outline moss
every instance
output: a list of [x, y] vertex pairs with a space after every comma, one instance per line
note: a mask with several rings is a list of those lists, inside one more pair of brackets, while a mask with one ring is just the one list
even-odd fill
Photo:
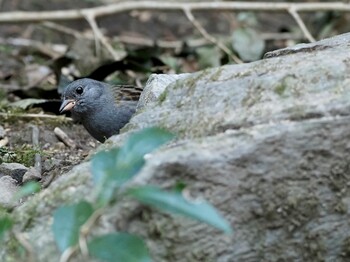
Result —
[[306, 114], [307, 107], [304, 105], [295, 105], [295, 106], [284, 110], [286, 113], [290, 115], [289, 118], [289, 119], [293, 121], [297, 121], [307, 119], [307, 112]]
[[0, 47], [0, 51], [1, 53], [11, 55], [12, 51], [13, 53], [14, 48], [9, 45], [7, 45], [1, 44]]
[[304, 258], [303, 256], [304, 261], [325, 261], [325, 255], [327, 254], [327, 250], [325, 246], [323, 241], [322, 236], [317, 233], [312, 232], [307, 235], [305, 239], [303, 248]]
[[197, 81], [197, 79], [193, 78], [189, 78], [185, 80], [184, 80], [181, 86], [185, 86], [191, 88], [195, 86]]
[[161, 94], [158, 99], [159, 105], [161, 105], [165, 100], [168, 94], [168, 90], [166, 88]]
[[280, 83], [276, 85], [274, 89], [274, 92], [280, 96], [282, 96], [284, 93], [286, 89], [286, 85], [284, 83]]
[[36, 154], [44, 155], [43, 151], [33, 147], [30, 145], [24, 145], [20, 148], [12, 150], [8, 148], [4, 147], [0, 147], [0, 163], [5, 162], [16, 162], [28, 167], [34, 165], [34, 159]]
[[346, 204], [340, 200], [341, 201], [337, 202], [334, 208], [335, 211], [341, 214], [347, 214], [347, 210], [348, 212]]
[[38, 154], [42, 156], [44, 155], [44, 152], [42, 150], [35, 148], [31, 146], [23, 146], [23, 147], [17, 150], [16, 151], [17, 156], [16, 161], [17, 162], [22, 164], [28, 167], [34, 165], [34, 159], [36, 154]]
[[11, 236], [7, 242], [6, 243], [6, 249], [9, 250], [5, 253], [9, 254], [5, 259], [6, 262], [25, 261], [26, 261], [26, 251], [24, 248], [12, 234]]
[[345, 238], [343, 242], [342, 250], [341, 255], [342, 253], [342, 257], [349, 258], [350, 258], [350, 236], [346, 238]]
[[20, 227], [21, 231], [25, 231], [27, 228], [31, 228], [32, 226], [32, 221], [33, 223], [35, 217], [38, 217], [37, 211], [37, 207], [42, 201], [39, 200], [38, 197], [35, 197], [36, 195], [30, 199], [27, 203], [29, 203], [29, 201], [31, 201], [27, 208], [26, 207], [26, 212], [16, 212], [16, 215], [13, 216], [14, 220], [14, 224]]
[[247, 94], [242, 100], [242, 104], [244, 107], [248, 107], [248, 108], [253, 106], [261, 100], [262, 96], [263, 89], [259, 86], [255, 87], [257, 88], [252, 88], [248, 90]]
[[210, 81], [218, 81], [222, 73], [223, 69], [222, 67], [218, 68], [210, 77]]
[[206, 69], [197, 73], [192, 77], [186, 78], [184, 81], [183, 85], [187, 86], [191, 88], [195, 87], [198, 81], [203, 79], [204, 77], [208, 76], [211, 70], [210, 69]]

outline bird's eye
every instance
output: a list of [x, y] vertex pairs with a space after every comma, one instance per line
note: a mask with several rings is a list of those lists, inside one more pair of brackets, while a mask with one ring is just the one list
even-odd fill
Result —
[[78, 94], [82, 94], [83, 92], [83, 87], [82, 86], [78, 86], [76, 89], [76, 93]]

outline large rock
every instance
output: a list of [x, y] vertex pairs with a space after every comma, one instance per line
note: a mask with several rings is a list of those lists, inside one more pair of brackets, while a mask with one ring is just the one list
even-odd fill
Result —
[[18, 201], [15, 201], [14, 199], [18, 190], [18, 188], [17, 181], [10, 176], [6, 175], [1, 177], [0, 178], [0, 206], [2, 206], [8, 208], [12, 208], [18, 205]]
[[[336, 38], [312, 44], [303, 45], [269, 54], [267, 59], [243, 65], [233, 65], [207, 70], [178, 79], [169, 85], [156, 101], [144, 106], [124, 129], [124, 133], [109, 140], [104, 147], [120, 144], [130, 132], [152, 125], [165, 127], [178, 135], [178, 142], [153, 154], [140, 174], [139, 183], [158, 184], [165, 188], [173, 187], [179, 180], [187, 185], [192, 195], [204, 197], [214, 204], [232, 224], [234, 231], [233, 236], [227, 236], [208, 226], [185, 218], [174, 217], [145, 209], [137, 208], [137, 204], [125, 202], [112, 208], [101, 219], [97, 232], [120, 230], [135, 233], [145, 238], [155, 261], [350, 261], [350, 195], [349, 191], [350, 113], [350, 54], [347, 49], [350, 44], [350, 33]], [[91, 185], [88, 162], [77, 167], [56, 181], [48, 188], [15, 210], [16, 230], [23, 231], [34, 251], [35, 261], [57, 261], [59, 254], [52, 238], [51, 226], [53, 209], [65, 203], [91, 198]], [[10, 245], [0, 250], [0, 255], [6, 261], [16, 261], [17, 256], [11, 253]], [[87, 261], [77, 257], [75, 261]]]

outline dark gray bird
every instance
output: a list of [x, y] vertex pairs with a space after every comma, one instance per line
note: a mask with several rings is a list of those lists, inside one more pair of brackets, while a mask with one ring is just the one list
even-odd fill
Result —
[[74, 81], [67, 86], [63, 94], [63, 100], [59, 111], [62, 113], [70, 110], [72, 114], [73, 119], [81, 122], [86, 129], [94, 138], [103, 143], [106, 139], [115, 134], [118, 134], [120, 129], [128, 122], [135, 111], [142, 89], [127, 85], [123, 86], [111, 86], [105, 83], [90, 79], [85, 78]]

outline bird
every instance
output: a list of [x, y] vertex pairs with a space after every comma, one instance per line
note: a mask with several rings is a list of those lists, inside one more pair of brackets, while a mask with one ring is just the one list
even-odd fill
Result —
[[74, 81], [67, 85], [62, 95], [62, 102], [59, 110], [60, 114], [67, 111], [71, 111], [72, 118], [76, 121], [80, 121], [91, 136], [102, 143], [111, 136], [119, 133], [120, 129], [126, 125], [136, 110], [136, 108], [142, 89], [131, 85], [123, 85], [113, 86], [103, 82], [87, 78], [83, 78]]

